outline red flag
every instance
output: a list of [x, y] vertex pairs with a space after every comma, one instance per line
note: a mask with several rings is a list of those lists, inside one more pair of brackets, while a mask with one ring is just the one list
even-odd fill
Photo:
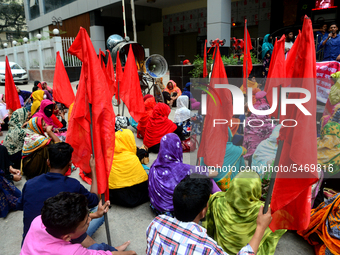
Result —
[[109, 88], [111, 92], [112, 96], [116, 93], [116, 88], [115, 75], [112, 60], [112, 58], [109, 50], [107, 50], [108, 54], [108, 60], [106, 68], [106, 72], [107, 76], [109, 79]]
[[9, 109], [13, 111], [13, 112], [21, 107], [20, 101], [18, 93], [16, 89], [11, 70], [8, 59], [7, 55], [6, 57], [6, 61], [5, 78], [5, 89], [6, 105], [6, 109]]
[[[271, 230], [282, 229], [303, 230], [308, 227], [310, 219], [311, 197], [311, 185], [318, 180], [318, 174], [316, 170], [312, 172], [312, 168], [317, 166], [316, 113], [316, 61], [315, 48], [312, 24], [311, 20], [307, 17], [305, 17], [296, 57], [291, 87], [297, 87], [307, 89], [311, 94], [311, 99], [302, 105], [313, 115], [306, 115], [294, 105], [289, 105], [286, 118], [287, 120], [286, 125], [292, 125], [288, 119], [293, 119], [297, 121], [297, 126], [293, 127], [281, 127], [279, 139], [285, 142], [284, 143], [279, 163], [279, 167], [285, 167], [292, 171], [279, 171], [276, 178], [273, 192], [271, 206], [273, 219], [270, 225]], [[304, 93], [289, 93], [289, 99], [305, 98]], [[294, 173], [294, 166], [296, 166], [298, 170]]]
[[130, 45], [129, 51], [125, 67], [123, 80], [120, 92], [121, 97], [124, 102], [129, 110], [131, 117], [137, 122], [143, 117], [145, 110], [143, 96], [141, 90], [137, 67], [135, 59], [132, 48], [132, 45]]
[[[122, 84], [122, 82], [124, 74], [122, 69], [121, 62], [119, 56], [119, 51], [117, 52], [116, 65], [116, 85], [117, 87], [116, 98], [118, 101], [118, 85], [119, 87], [119, 94], [121, 94]], [[117, 103], [120, 104], [120, 102]]]
[[204, 164], [210, 166], [218, 166], [222, 167], [224, 159], [227, 141], [228, 141], [228, 124], [217, 125], [214, 128], [214, 119], [221, 119], [228, 120], [229, 124], [232, 117], [232, 99], [231, 92], [227, 89], [215, 88], [215, 84], [228, 84], [228, 81], [223, 62], [222, 61], [219, 48], [217, 44], [215, 60], [211, 77], [210, 86], [209, 91], [216, 90], [221, 99], [220, 101], [214, 99], [207, 95], [207, 113], [205, 118], [203, 131], [200, 146], [198, 150], [198, 158], [203, 157]]
[[[245, 20], [244, 37], [246, 40], [244, 48], [243, 68], [243, 84], [244, 88], [247, 88], [247, 79], [252, 70], [253, 67], [252, 62], [250, 51], [251, 50], [253, 49], [250, 36], [246, 26], [247, 22], [247, 20]], [[246, 93], [248, 93], [247, 91]]]
[[98, 193], [101, 194], [105, 193], [106, 199], [108, 199], [108, 179], [111, 168], [115, 142], [115, 132], [113, 131], [115, 127], [115, 116], [111, 101], [110, 93], [103, 70], [101, 69], [100, 62], [90, 39], [85, 29], [81, 27], [79, 33], [68, 51], [71, 54], [76, 56], [83, 62], [82, 71], [75, 102], [72, 112], [71, 120], [69, 124], [66, 141], [74, 148], [72, 159], [74, 163], [87, 173], [90, 172], [89, 164], [90, 156], [92, 153], [90, 126], [91, 121], [89, 103], [92, 105], [92, 115], [93, 137], [94, 150], [96, 166], [96, 172], [98, 188]]
[[207, 40], [205, 40], [204, 51], [204, 56], [203, 71], [203, 78], [206, 78], [208, 76], [207, 63], [207, 50], [206, 48]]
[[293, 76], [294, 66], [296, 55], [297, 57], [297, 53], [300, 37], [301, 31], [299, 31], [299, 33], [295, 41], [295, 42], [292, 47], [289, 51], [286, 60], [286, 75], [288, 84], [290, 84], [292, 76]]
[[62, 103], [68, 108], [69, 108], [71, 104], [75, 101], [75, 96], [67, 73], [64, 66], [62, 59], [61, 59], [59, 51], [57, 53], [56, 59], [55, 72], [53, 82], [53, 96], [55, 101]]
[[[280, 94], [279, 89], [281, 84], [281, 87], [285, 87], [287, 85], [285, 81], [286, 75], [286, 70], [285, 55], [284, 51], [285, 47], [285, 35], [283, 35], [280, 40], [276, 40], [272, 55], [267, 78], [266, 82], [265, 89], [264, 89], [267, 93], [266, 97], [270, 106], [271, 105], [273, 104], [272, 91], [274, 87], [278, 87], [277, 96], [277, 101], [279, 105], [279, 96]], [[278, 118], [278, 106], [275, 111], [271, 116]]]

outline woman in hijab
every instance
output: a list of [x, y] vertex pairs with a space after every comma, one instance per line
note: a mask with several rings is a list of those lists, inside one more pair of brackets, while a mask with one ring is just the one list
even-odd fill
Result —
[[191, 123], [190, 119], [191, 117], [191, 113], [189, 109], [188, 110], [189, 103], [189, 99], [187, 96], [183, 96], [183, 95], [179, 97], [177, 101], [177, 109], [174, 116], [174, 123], [176, 123], [176, 125], [182, 127], [184, 137], [185, 136], [189, 136], [191, 131]]
[[53, 94], [53, 92], [52, 88], [47, 85], [47, 82], [43, 81], [41, 82], [36, 86], [40, 87], [38, 88], [42, 90], [46, 90], [51, 94]]
[[[159, 154], [150, 169], [149, 174], [149, 195], [151, 203], [150, 205], [155, 214], [165, 214], [173, 217], [173, 213], [174, 209], [173, 204], [173, 193], [176, 186], [184, 177], [193, 173], [200, 173], [206, 176], [210, 175], [209, 171], [203, 171], [201, 168], [183, 163], [183, 151], [180, 139], [176, 134], [171, 133], [165, 135], [161, 140]], [[213, 193], [220, 191], [215, 182], [213, 181]]]
[[42, 100], [39, 111], [32, 116], [35, 117], [42, 117], [44, 120], [46, 124], [46, 125], [51, 126], [56, 129], [64, 127], [63, 126], [63, 125], [56, 117], [53, 113], [54, 113], [54, 103], [51, 101], [47, 99], [43, 99], [45, 100]]
[[171, 121], [168, 117], [171, 111], [169, 106], [163, 103], [158, 103], [154, 108], [152, 114], [149, 119], [145, 131], [145, 136], [143, 140], [144, 145], [147, 147], [149, 152], [158, 153], [160, 145], [161, 138], [166, 134], [171, 133], [175, 133], [179, 136], [182, 141], [186, 139], [185, 138], [182, 133], [182, 128], [177, 126], [176, 124]]
[[33, 102], [31, 108], [31, 114], [34, 115], [38, 110], [42, 101], [44, 98], [45, 92], [42, 90], [37, 90], [32, 93]]
[[256, 149], [252, 157], [252, 166], [256, 166], [259, 171], [258, 174], [259, 174], [262, 179], [263, 177], [263, 169], [264, 165], [265, 167], [272, 163], [275, 159], [276, 154], [278, 146], [277, 141], [278, 136], [280, 131], [281, 125], [277, 125], [273, 130], [271, 135], [265, 140], [260, 143]]
[[29, 115], [28, 111], [24, 108], [21, 108], [14, 111], [8, 124], [9, 126], [9, 130], [5, 138], [3, 145], [7, 148], [11, 162], [12, 162], [15, 169], [20, 169], [21, 160], [22, 156], [22, 150], [26, 133], [25, 127], [27, 123]]
[[176, 107], [176, 102], [178, 97], [181, 96], [182, 92], [181, 91], [177, 86], [175, 82], [172, 80], [170, 80], [167, 85], [165, 89], [164, 88], [164, 92], [168, 92], [170, 96], [170, 100], [169, 105], [171, 107]]
[[9, 111], [6, 108], [6, 103], [5, 96], [4, 94], [0, 94], [0, 136], [2, 136], [2, 131], [4, 131], [8, 130], [9, 115]]
[[[252, 113], [249, 117], [246, 118], [247, 125], [245, 126], [244, 133], [244, 139], [243, 146], [248, 150], [244, 157], [247, 160], [251, 160], [252, 156], [260, 142], [266, 139], [271, 135], [274, 128], [272, 123], [267, 115], [257, 115]], [[256, 99], [256, 103], [254, 104], [254, 108], [258, 110], [266, 110], [271, 109], [265, 97], [267, 92], [262, 91], [255, 95]], [[251, 125], [256, 127], [251, 127], [248, 123], [251, 121]]]
[[148, 176], [136, 154], [137, 149], [133, 133], [128, 129], [121, 129], [116, 132], [115, 139], [114, 158], [113, 158], [111, 171], [109, 177], [109, 184], [110, 200], [111, 204], [115, 204], [128, 207], [134, 207], [149, 201], [148, 192]]
[[[229, 127], [228, 128], [228, 141], [226, 147], [223, 165], [221, 169], [220, 168], [217, 175], [214, 179], [216, 183], [222, 191], [224, 191], [228, 190], [231, 182], [238, 173], [241, 167], [245, 167], [245, 162], [243, 156], [244, 155], [246, 154], [247, 150], [243, 147], [234, 145], [232, 141], [233, 140], [233, 136], [231, 131]], [[204, 163], [204, 157], [202, 160], [202, 165], [206, 165]]]
[[[28, 122], [28, 126], [26, 130], [27, 133], [25, 138], [23, 147], [22, 152], [22, 170], [27, 179], [30, 179], [34, 177], [48, 172], [49, 168], [47, 164], [48, 152], [47, 145], [60, 142], [59, 138], [52, 132], [52, 125], [47, 126], [43, 118], [41, 117], [34, 117]], [[48, 136], [47, 138], [45, 135], [45, 131]]]
[[263, 77], [266, 78], [268, 74], [270, 62], [271, 61], [271, 57], [273, 50], [273, 44], [268, 41], [272, 39], [271, 38], [270, 34], [267, 34], [264, 38], [262, 47], [262, 51], [263, 69]]
[[183, 90], [182, 96], [183, 95], [184, 95], [188, 96], [190, 101], [190, 105], [189, 106], [191, 107], [187, 107], [193, 110], [199, 110], [200, 108], [200, 102], [197, 102], [197, 101], [193, 96], [191, 92], [190, 93], [191, 82], [188, 82]]
[[[145, 108], [145, 112], [142, 118], [139, 120], [137, 128], [137, 138], [143, 139], [145, 135], [145, 130], [149, 119], [153, 112], [154, 107], [156, 106], [156, 102], [154, 97], [150, 95], [152, 97], [148, 97], [144, 102]], [[146, 97], [145, 95], [144, 99]]]
[[[211, 196], [208, 203], [209, 205], [204, 224], [207, 230], [207, 234], [215, 240], [223, 249], [228, 255], [237, 254], [240, 249], [248, 244], [255, 232], [257, 225], [257, 218], [260, 208], [264, 203], [260, 201], [261, 195], [261, 180], [256, 172], [240, 172], [231, 183], [229, 189], [225, 192], [218, 192]], [[268, 227], [264, 234], [258, 250], [257, 255], [274, 255], [277, 243], [286, 230], [276, 230], [274, 234]]]

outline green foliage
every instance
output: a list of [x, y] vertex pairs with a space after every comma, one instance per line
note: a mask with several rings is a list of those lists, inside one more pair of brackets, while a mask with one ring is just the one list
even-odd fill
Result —
[[[66, 32], [68, 31], [59, 30], [59, 35], [64, 34], [68, 33]], [[54, 35], [53, 31], [48, 31], [50, 35], [51, 34]]]
[[18, 33], [24, 29], [22, 28], [26, 25], [25, 16], [24, 5], [17, 2], [15, 1], [4, 0], [0, 1], [0, 21], [1, 19], [0, 28], [0, 33], [6, 31], [14, 31]]
[[[196, 54], [193, 64], [195, 68], [191, 71], [189, 72], [192, 76], [194, 78], [198, 78], [203, 77], [203, 58]], [[224, 56], [221, 57], [224, 64], [225, 65], [238, 65], [238, 57], [232, 54], [230, 57]], [[211, 65], [213, 64], [212, 55], [208, 55], [207, 60], [207, 65], [208, 73], [211, 72]], [[261, 61], [259, 61], [254, 53], [251, 53], [252, 63], [255, 64], [261, 64]], [[240, 61], [242, 65], [243, 60], [243, 56], [241, 56]]]

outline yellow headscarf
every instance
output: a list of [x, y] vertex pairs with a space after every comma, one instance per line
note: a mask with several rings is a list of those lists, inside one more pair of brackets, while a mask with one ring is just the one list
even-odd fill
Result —
[[31, 115], [33, 116], [37, 111], [40, 106], [41, 102], [44, 98], [42, 97], [44, 97], [44, 93], [46, 93], [42, 90], [38, 90], [32, 93], [33, 100], [33, 103], [31, 107]]
[[148, 180], [148, 176], [140, 162], [136, 154], [137, 150], [135, 141], [134, 136], [131, 130], [127, 129], [123, 129], [117, 131], [115, 135], [115, 143], [114, 156], [111, 171], [109, 177], [109, 189], [116, 189], [128, 187], [138, 184]]

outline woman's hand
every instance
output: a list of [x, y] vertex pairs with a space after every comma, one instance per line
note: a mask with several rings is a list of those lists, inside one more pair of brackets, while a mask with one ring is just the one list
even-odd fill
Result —
[[28, 122], [29, 121], [25, 122], [22, 126], [22, 128], [25, 128], [27, 126]]
[[53, 133], [52, 129], [53, 131], [53, 127], [51, 124], [50, 126], [46, 126], [46, 133], [48, 134], [52, 132]]

